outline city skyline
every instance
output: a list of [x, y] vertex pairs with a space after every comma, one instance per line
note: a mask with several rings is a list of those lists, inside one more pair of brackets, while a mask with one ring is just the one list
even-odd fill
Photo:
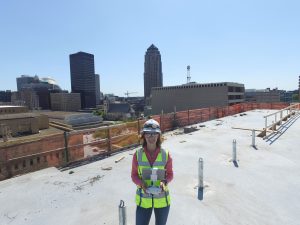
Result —
[[[31, 0], [22, 2], [14, 1], [0, 2], [0, 24], [2, 28], [0, 63], [0, 90], [17, 90], [16, 78], [24, 74], [32, 76], [48, 77], [55, 79], [62, 89], [71, 90], [69, 59], [69, 54], [81, 51], [95, 55], [95, 69], [100, 76], [101, 91], [105, 93], [113, 93], [120, 96], [125, 96], [125, 92], [138, 92], [134, 96], [143, 96], [144, 90], [143, 83], [144, 61], [145, 50], [153, 43], [160, 50], [163, 66], [164, 86], [180, 85], [185, 83], [187, 74], [186, 67], [190, 65], [191, 80], [200, 83], [227, 82], [236, 82], [245, 84], [246, 89], [254, 88], [261, 89], [269, 87], [290, 90], [298, 89], [298, 77], [300, 73], [299, 38], [300, 31], [298, 30], [300, 18], [298, 11], [300, 3], [296, 1], [253, 1], [249, 2], [231, 1], [224, 2], [220, 1], [209, 2], [193, 1], [160, 1], [142, 2], [138, 1], [126, 2], [119, 1], [101, 2], [94, 0], [86, 2], [60, 2], [55, 0], [50, 2], [38, 2]], [[80, 12], [81, 16], [73, 12]]]

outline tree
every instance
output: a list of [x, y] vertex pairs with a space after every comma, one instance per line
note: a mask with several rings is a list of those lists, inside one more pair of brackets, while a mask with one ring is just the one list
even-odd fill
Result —
[[93, 111], [93, 113], [94, 115], [104, 117], [105, 115], [104, 111], [102, 110], [97, 110]]
[[292, 96], [292, 100], [295, 101], [299, 101], [299, 94], [293, 94]]

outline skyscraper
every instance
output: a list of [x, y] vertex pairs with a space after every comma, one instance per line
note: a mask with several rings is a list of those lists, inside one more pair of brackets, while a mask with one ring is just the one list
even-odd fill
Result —
[[154, 87], [162, 87], [163, 85], [162, 67], [161, 58], [160, 52], [156, 46], [152, 44], [147, 50], [145, 55], [144, 72], [144, 96], [145, 98], [149, 98], [151, 94], [151, 88]]
[[100, 76], [99, 74], [95, 74], [96, 89], [95, 91], [96, 99], [96, 104], [99, 105], [100, 105]]
[[[95, 55], [83, 52], [78, 52], [70, 55], [70, 61], [71, 83], [71, 89], [72, 93], [81, 93], [81, 108], [96, 108], [96, 94], [98, 91], [95, 89], [99, 87], [96, 80], [97, 76], [95, 75], [94, 56]], [[100, 94], [100, 89], [99, 91]]]

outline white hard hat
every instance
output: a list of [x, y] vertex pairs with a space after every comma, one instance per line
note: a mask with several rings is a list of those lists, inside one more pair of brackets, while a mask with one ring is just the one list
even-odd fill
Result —
[[153, 119], [150, 119], [146, 121], [143, 126], [142, 132], [146, 132], [157, 133], [161, 134], [160, 126], [158, 122], [157, 121]]

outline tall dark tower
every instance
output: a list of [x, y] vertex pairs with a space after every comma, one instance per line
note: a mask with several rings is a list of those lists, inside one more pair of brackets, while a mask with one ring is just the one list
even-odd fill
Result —
[[95, 74], [96, 89], [95, 92], [96, 90], [96, 104], [99, 105], [100, 105], [100, 76], [99, 74]]
[[154, 87], [162, 87], [163, 85], [162, 66], [160, 53], [157, 47], [152, 44], [147, 50], [145, 55], [144, 72], [144, 95], [145, 99], [150, 97], [151, 93], [151, 88]]
[[69, 55], [70, 61], [71, 84], [71, 89], [72, 93], [81, 93], [81, 108], [96, 108], [96, 89], [97, 83], [95, 74], [94, 59], [94, 55], [89, 53], [81, 52]]

